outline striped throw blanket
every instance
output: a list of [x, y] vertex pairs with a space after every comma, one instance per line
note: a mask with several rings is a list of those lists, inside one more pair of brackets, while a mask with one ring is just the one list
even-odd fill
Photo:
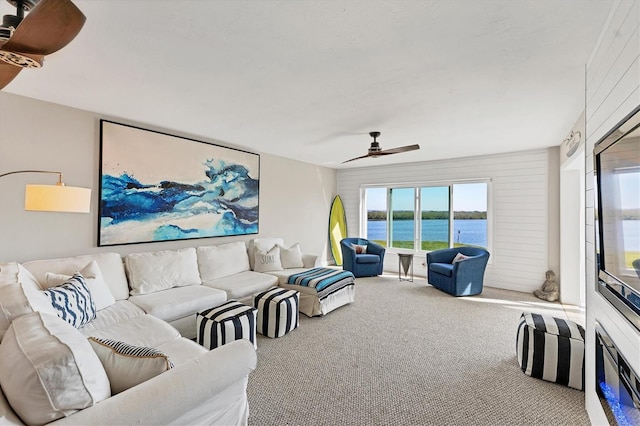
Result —
[[344, 271], [327, 268], [314, 268], [307, 271], [289, 276], [287, 283], [297, 285], [313, 288], [317, 291], [319, 300], [322, 300], [331, 294], [349, 286], [354, 286], [354, 275], [349, 271]]

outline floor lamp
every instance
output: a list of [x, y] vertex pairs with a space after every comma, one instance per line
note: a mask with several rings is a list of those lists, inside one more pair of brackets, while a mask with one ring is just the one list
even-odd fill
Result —
[[67, 212], [80, 213], [89, 213], [91, 202], [91, 189], [86, 188], [66, 186], [62, 181], [62, 173], [55, 171], [33, 170], [21, 170], [0, 174], [0, 178], [13, 174], [28, 173], [35, 173], [58, 174], [58, 182], [54, 185], [41, 185], [27, 184], [25, 190], [25, 210], [30, 211]]

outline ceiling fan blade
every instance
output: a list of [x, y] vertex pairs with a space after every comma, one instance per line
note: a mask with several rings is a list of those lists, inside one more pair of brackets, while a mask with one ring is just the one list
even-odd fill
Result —
[[353, 158], [345, 161], [341, 163], [344, 164], [353, 161], [369, 157], [371, 156], [368, 154], [363, 156]]
[[48, 55], [64, 47], [75, 38], [82, 28], [86, 19], [83, 13], [69, 0], [41, 0], [26, 16], [16, 29], [11, 38], [1, 49], [7, 51], [41, 55]]
[[399, 153], [412, 151], [420, 149], [420, 147], [418, 144], [417, 144], [406, 146], [394, 148], [382, 151], [377, 154], [381, 155], [384, 155], [395, 154]]
[[17, 75], [23, 68], [0, 61], [0, 90], [9, 84]]

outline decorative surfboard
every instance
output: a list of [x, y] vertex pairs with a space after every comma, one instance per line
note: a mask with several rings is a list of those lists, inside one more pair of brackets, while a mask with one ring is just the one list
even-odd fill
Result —
[[329, 238], [331, 247], [331, 251], [335, 264], [339, 266], [343, 264], [342, 253], [340, 246], [340, 241], [347, 237], [347, 229], [346, 218], [343, 204], [339, 195], [336, 195], [332, 203], [329, 221]]

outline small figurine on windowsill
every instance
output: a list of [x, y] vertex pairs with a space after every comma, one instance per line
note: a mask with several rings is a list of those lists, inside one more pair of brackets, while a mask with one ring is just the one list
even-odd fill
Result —
[[553, 302], [558, 300], [559, 292], [559, 287], [555, 279], [555, 274], [552, 270], [548, 270], [545, 275], [546, 279], [541, 288], [534, 291], [533, 294], [537, 297], [541, 299], [546, 301]]

